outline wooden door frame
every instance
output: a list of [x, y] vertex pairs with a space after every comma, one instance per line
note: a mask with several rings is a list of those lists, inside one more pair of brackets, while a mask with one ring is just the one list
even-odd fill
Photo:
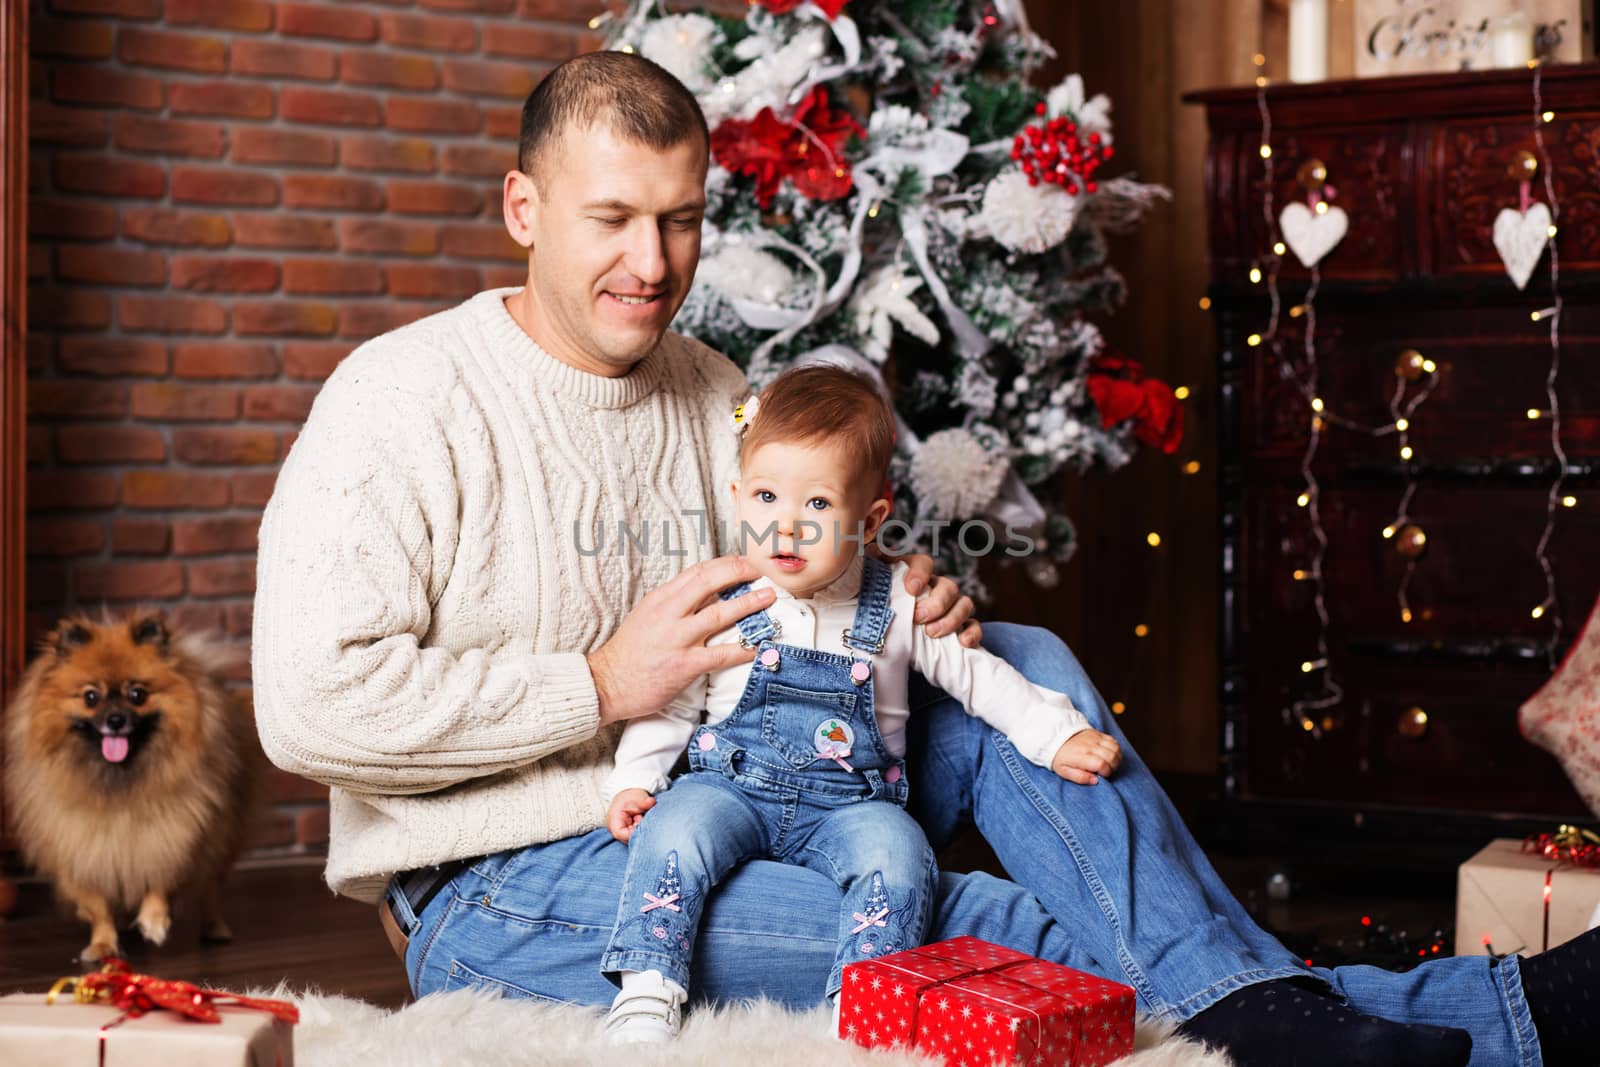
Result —
[[[28, 2], [0, 2], [0, 719], [22, 668], [24, 645], [26, 418], [26, 305], [29, 59], [27, 37]], [[5, 813], [0, 799], [0, 845], [4, 842]], [[4, 757], [4, 731], [0, 729], [0, 760]]]

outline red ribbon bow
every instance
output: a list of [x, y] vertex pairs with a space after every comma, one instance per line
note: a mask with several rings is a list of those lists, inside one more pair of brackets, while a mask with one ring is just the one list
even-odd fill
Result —
[[1600, 835], [1571, 825], [1561, 825], [1555, 833], [1543, 833], [1525, 838], [1522, 847], [1523, 851], [1537, 853], [1554, 862], [1566, 862], [1581, 867], [1600, 867]]
[[125, 961], [114, 957], [104, 959], [101, 971], [58, 980], [46, 999], [51, 1004], [61, 992], [71, 992], [77, 1003], [107, 1003], [123, 1011], [127, 1017], [136, 1018], [154, 1010], [171, 1010], [198, 1022], [220, 1023], [219, 1006], [234, 1006], [269, 1012], [276, 1018], [292, 1024], [299, 1021], [298, 1008], [290, 1002], [265, 998], [245, 997], [227, 991], [204, 989], [190, 983], [134, 973]]

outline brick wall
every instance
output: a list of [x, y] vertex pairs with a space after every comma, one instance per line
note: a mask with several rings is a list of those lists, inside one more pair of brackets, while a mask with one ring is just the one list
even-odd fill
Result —
[[[158, 604], [182, 621], [216, 629], [243, 645], [249, 638], [257, 524], [277, 469], [326, 374], [359, 342], [481, 290], [522, 281], [526, 260], [500, 223], [499, 180], [513, 166], [521, 102], [548, 67], [599, 42], [584, 24], [602, 0], [396, 0], [392, 2], [271, 3], [266, 0], [53, 0], [33, 7], [31, 77], [28, 590], [30, 632], [37, 633], [67, 608]], [[305, 850], [326, 841], [325, 790], [275, 771], [272, 811], [255, 844], [262, 849]]]

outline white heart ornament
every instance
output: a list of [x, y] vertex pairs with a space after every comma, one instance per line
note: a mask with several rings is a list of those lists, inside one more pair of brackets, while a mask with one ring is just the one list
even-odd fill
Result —
[[1313, 267], [1342, 240], [1348, 229], [1348, 215], [1342, 208], [1329, 206], [1325, 212], [1317, 213], [1302, 202], [1292, 202], [1282, 210], [1279, 221], [1285, 242], [1306, 268]]
[[1493, 230], [1493, 243], [1517, 289], [1524, 289], [1548, 242], [1551, 217], [1548, 206], [1543, 203], [1532, 203], [1526, 212], [1509, 207], [1502, 210], [1496, 218]]

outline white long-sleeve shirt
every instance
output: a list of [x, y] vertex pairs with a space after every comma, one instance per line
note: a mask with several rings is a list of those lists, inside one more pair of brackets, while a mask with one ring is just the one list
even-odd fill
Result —
[[[904, 587], [905, 564], [894, 566], [890, 606], [894, 612], [882, 652], [872, 657], [874, 704], [879, 730], [890, 753], [898, 758], [905, 753], [909, 674], [913, 668], [979, 718], [1003, 733], [1030, 762], [1047, 767], [1063, 742], [1090, 725], [1065, 695], [1036, 686], [1003, 660], [983, 650], [965, 648], [955, 634], [933, 639], [913, 619], [915, 601]], [[606, 791], [609, 798], [626, 788], [641, 788], [653, 794], [667, 787], [669, 772], [701, 719], [712, 725], [728, 717], [742, 698], [753, 664], [744, 663], [705, 676], [680, 694], [662, 713], [630, 721], [622, 736]], [[755, 588], [774, 588], [778, 599], [766, 611], [782, 630], [780, 643], [850, 656], [841, 636], [851, 628], [857, 607], [862, 565], [858, 559], [835, 581], [808, 599], [798, 599], [764, 577], [751, 584]], [[711, 638], [708, 644], [736, 642], [740, 634], [735, 626]]]

